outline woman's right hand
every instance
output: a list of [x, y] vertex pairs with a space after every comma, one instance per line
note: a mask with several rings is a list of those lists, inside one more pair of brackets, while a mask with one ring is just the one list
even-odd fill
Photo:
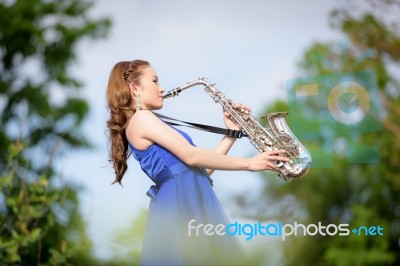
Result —
[[280, 161], [285, 162], [289, 161], [289, 159], [285, 157], [281, 156], [285, 153], [285, 150], [273, 150], [271, 151], [263, 152], [253, 157], [248, 159], [249, 161], [249, 171], [259, 171], [266, 170], [279, 171], [277, 166], [275, 165], [275, 161]]

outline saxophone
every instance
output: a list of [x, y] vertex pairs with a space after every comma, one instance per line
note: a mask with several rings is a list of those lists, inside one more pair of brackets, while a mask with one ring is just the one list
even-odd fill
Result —
[[309, 152], [301, 143], [292, 132], [286, 122], [285, 117], [288, 113], [286, 112], [277, 112], [264, 115], [261, 117], [267, 119], [269, 127], [265, 128], [251, 115], [246, 112], [235, 109], [235, 104], [232, 100], [227, 98], [205, 78], [202, 77], [189, 82], [185, 85], [171, 90], [166, 93], [163, 97], [163, 99], [176, 96], [182, 91], [191, 87], [199, 85], [203, 85], [206, 91], [216, 103], [221, 104], [224, 110], [230, 114], [232, 120], [240, 126], [243, 135], [247, 136], [252, 145], [260, 152], [263, 152], [278, 149], [285, 150], [284, 156], [288, 158], [288, 162], [275, 161], [275, 164], [278, 168], [279, 172], [278, 176], [287, 181], [303, 176], [307, 173], [311, 166], [312, 160]]

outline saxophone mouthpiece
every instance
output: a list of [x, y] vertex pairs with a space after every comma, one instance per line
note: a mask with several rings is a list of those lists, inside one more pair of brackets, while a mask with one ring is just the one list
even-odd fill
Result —
[[169, 98], [171, 97], [178, 96], [178, 94], [183, 90], [179, 87], [174, 89], [173, 89], [167, 92], [163, 97], [163, 99]]

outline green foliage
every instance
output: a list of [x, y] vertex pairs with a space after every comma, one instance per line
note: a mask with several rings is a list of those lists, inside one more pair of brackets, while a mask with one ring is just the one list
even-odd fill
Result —
[[86, 235], [85, 225], [79, 213], [78, 188], [62, 181], [53, 164], [60, 154], [68, 149], [91, 146], [80, 131], [80, 127], [86, 116], [89, 107], [86, 101], [79, 96], [79, 90], [82, 86], [81, 82], [72, 77], [69, 70], [72, 64], [77, 62], [75, 49], [80, 40], [104, 37], [110, 25], [109, 19], [90, 20], [87, 15], [92, 2], [75, 0], [56, 1], [52, 0], [14, 0], [0, 2], [0, 187], [0, 260], [3, 265], [89, 265], [94, 264], [90, 254], [90, 242]]
[[[78, 212], [78, 201], [76, 188], [64, 184], [58, 188], [51, 185], [47, 176], [40, 176], [32, 182], [28, 182], [18, 174], [20, 168], [10, 163], [0, 177], [1, 197], [4, 201], [1, 206], [0, 215], [0, 261], [5, 264], [12, 264], [29, 265], [33, 264], [52, 265], [73, 265], [74, 258], [78, 257], [82, 259], [86, 258], [91, 246], [85, 232], [85, 226]], [[11, 147], [9, 155], [16, 156], [24, 150], [19, 143]], [[11, 157], [10, 162], [16, 159]]]
[[[0, 4], [0, 67], [1, 71], [0, 90], [0, 97], [5, 104], [0, 105], [1, 118], [0, 123], [0, 153], [5, 155], [9, 146], [19, 138], [30, 140], [26, 148], [35, 147], [42, 143], [53, 142], [60, 138], [64, 139], [64, 143], [72, 147], [87, 146], [88, 144], [78, 129], [88, 110], [87, 102], [77, 96], [78, 90], [82, 84], [70, 75], [69, 66], [76, 61], [74, 49], [81, 39], [103, 37], [111, 23], [106, 19], [92, 21], [85, 15], [92, 3], [85, 1], [71, 0], [65, 1], [17, 0]], [[0, 170], [5, 163], [2, 156], [0, 162]], [[21, 125], [20, 133], [15, 127], [16, 123]]]
[[[286, 223], [323, 224], [349, 224], [349, 230], [363, 226], [383, 226], [383, 236], [364, 236], [351, 233], [347, 236], [292, 236], [283, 243], [284, 252], [281, 262], [286, 265], [400, 265], [399, 243], [400, 235], [400, 145], [400, 110], [400, 80], [393, 70], [400, 67], [399, 45], [400, 41], [400, 34], [397, 27], [385, 24], [390, 17], [385, 13], [375, 13], [371, 11], [360, 16], [352, 16], [350, 9], [343, 8], [333, 12], [332, 19], [335, 25], [352, 41], [344, 52], [337, 44], [316, 43], [306, 50], [299, 65], [302, 75], [309, 77], [325, 77], [343, 72], [347, 75], [368, 69], [376, 73], [378, 95], [370, 101], [379, 101], [381, 108], [379, 114], [372, 118], [373, 125], [380, 124], [382, 129], [356, 135], [344, 141], [339, 136], [344, 134], [343, 129], [320, 119], [318, 111], [320, 102], [304, 101], [296, 121], [290, 120], [289, 124], [302, 126], [302, 131], [312, 134], [312, 139], [301, 139], [302, 143], [311, 150], [330, 139], [333, 148], [330, 154], [313, 154], [314, 158], [332, 156], [333, 165], [329, 168], [314, 168], [303, 178], [286, 183], [274, 177], [264, 176], [265, 185], [263, 195], [254, 201], [240, 203], [246, 208], [257, 209], [256, 213], [244, 213], [258, 219], [278, 219]], [[348, 162], [351, 141], [378, 147], [380, 158], [379, 164], [361, 163], [352, 164]], [[289, 106], [280, 101], [268, 108], [264, 113], [289, 110]], [[365, 154], [357, 153], [358, 158], [364, 158]], [[388, 8], [394, 1], [386, 1]], [[361, 57], [367, 53], [366, 59]]]

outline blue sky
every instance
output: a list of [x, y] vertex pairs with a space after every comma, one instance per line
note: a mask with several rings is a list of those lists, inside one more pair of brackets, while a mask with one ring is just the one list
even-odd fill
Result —
[[[259, 115], [265, 105], [279, 99], [286, 100], [285, 81], [299, 76], [296, 66], [306, 48], [316, 41], [340, 41], [341, 35], [329, 27], [328, 14], [336, 4], [334, 0], [320, 1], [316, 0], [300, 1], [289, 0], [275, 1], [250, 0], [190, 1], [177, 0], [165, 1], [151, 1], [97, 0], [89, 15], [94, 18], [106, 16], [114, 20], [108, 39], [95, 42], [87, 41], [78, 46], [78, 63], [70, 70], [86, 84], [83, 93], [92, 108], [84, 127], [85, 134], [95, 146], [94, 150], [74, 152], [65, 157], [59, 167], [64, 176], [86, 188], [81, 194], [83, 216], [89, 226], [89, 234], [93, 241], [96, 255], [104, 259], [112, 255], [109, 251], [116, 231], [130, 223], [141, 209], [147, 208], [149, 200], [145, 194], [151, 183], [133, 158], [129, 159], [129, 168], [123, 180], [124, 187], [109, 184], [113, 181], [113, 170], [108, 162], [106, 128], [107, 112], [105, 108], [105, 94], [109, 73], [115, 63], [123, 60], [144, 59], [149, 61], [158, 73], [160, 83], [167, 91], [200, 76], [208, 77], [226, 96], [251, 107], [254, 115]], [[200, 86], [183, 92], [179, 97], [166, 100], [161, 113], [183, 120], [218, 126], [223, 126], [221, 107], [215, 104]], [[229, 198], [235, 193], [256, 193], [260, 187], [259, 174], [247, 172], [228, 172], [220, 171], [213, 174], [214, 188], [226, 210], [230, 215]], [[211, 148], [222, 138], [218, 135], [187, 129], [197, 146]], [[243, 139], [236, 143], [230, 154], [237, 156], [249, 156], [257, 152], [247, 140]]]

